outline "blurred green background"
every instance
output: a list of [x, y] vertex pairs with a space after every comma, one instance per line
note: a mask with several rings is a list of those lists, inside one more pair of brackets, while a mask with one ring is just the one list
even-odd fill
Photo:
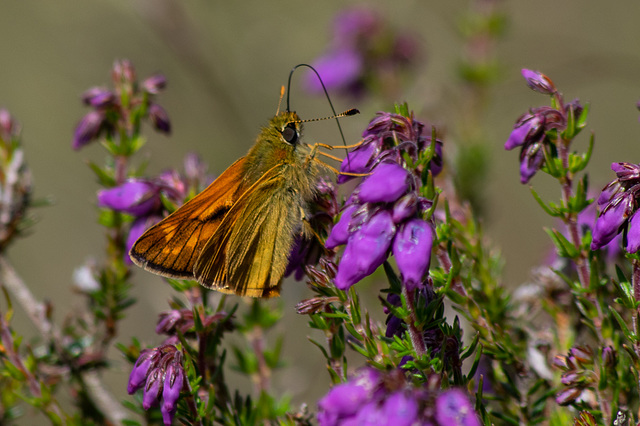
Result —
[[[84, 160], [104, 161], [104, 150], [95, 143], [76, 153], [70, 149], [75, 124], [88, 110], [79, 102], [82, 92], [92, 86], [110, 85], [110, 68], [115, 58], [130, 58], [142, 78], [159, 71], [166, 74], [169, 84], [159, 99], [170, 115], [174, 133], [168, 138], [149, 131], [145, 153], [150, 160], [149, 173], [180, 166], [185, 152], [200, 152], [214, 174], [221, 172], [252, 145], [258, 129], [276, 110], [280, 86], [285, 84], [290, 68], [322, 54], [331, 38], [331, 18], [351, 2], [268, 1], [246, 0], [242, 2], [145, 0], [78, 1], [4, 1], [0, 5], [0, 107], [7, 107], [22, 126], [27, 159], [33, 173], [36, 197], [54, 197], [55, 205], [35, 211], [39, 219], [31, 235], [13, 245], [9, 254], [16, 268], [40, 299], [51, 300], [58, 323], [84, 300], [71, 292], [71, 272], [90, 257], [100, 256], [104, 232], [96, 222], [95, 195], [98, 185]], [[549, 243], [541, 226], [555, 225], [537, 206], [526, 186], [519, 184], [517, 152], [505, 152], [502, 148], [516, 119], [530, 107], [544, 104], [548, 99], [529, 90], [518, 72], [524, 67], [540, 70], [551, 77], [569, 101], [575, 97], [593, 104], [588, 127], [596, 133], [596, 146], [590, 172], [592, 188], [598, 191], [613, 175], [608, 166], [614, 161], [640, 162], [640, 126], [635, 105], [640, 98], [639, 2], [626, 0], [612, 4], [595, 0], [540, 1], [498, 3], [507, 16], [507, 30], [493, 52], [500, 63], [498, 80], [490, 88], [483, 117], [491, 160], [485, 195], [487, 235], [504, 254], [506, 262], [504, 284], [512, 287], [528, 280], [530, 268], [543, 261]], [[461, 18], [475, 2], [368, 1], [397, 28], [417, 34], [423, 59], [398, 101], [407, 101], [421, 119], [447, 128], [444, 156], [453, 155], [460, 96], [457, 64], [465, 52], [458, 28]], [[286, 333], [286, 366], [275, 379], [274, 387], [293, 396], [295, 404], [308, 401], [312, 407], [329, 383], [319, 351], [307, 342], [306, 318], [295, 316], [294, 305], [309, 294], [303, 283], [286, 282], [280, 304], [287, 314], [278, 331]], [[128, 311], [119, 341], [127, 343], [132, 335], [139, 336], [145, 344], [156, 345], [162, 340], [153, 334], [158, 313], [165, 309], [172, 290], [159, 278], [138, 269], [134, 277], [137, 305]], [[335, 96], [336, 109], [358, 108], [363, 114], [342, 121], [348, 142], [355, 141], [376, 110], [389, 106], [365, 99], [357, 102]], [[296, 83], [291, 94], [292, 106], [303, 118], [329, 115], [325, 99], [309, 95]], [[114, 369], [104, 378], [118, 398], [124, 398], [129, 366], [113, 351]], [[332, 121], [307, 125], [307, 140], [340, 144], [339, 136]], [[531, 182], [547, 199], [560, 195], [550, 178], [538, 174]], [[33, 337], [34, 329], [19, 309], [14, 325], [17, 331]], [[587, 136], [581, 136], [576, 149], [586, 148]]]

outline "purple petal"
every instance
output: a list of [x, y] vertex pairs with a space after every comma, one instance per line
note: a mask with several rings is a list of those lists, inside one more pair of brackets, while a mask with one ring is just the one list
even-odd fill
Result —
[[617, 177], [620, 181], [624, 181], [635, 180], [640, 179], [640, 166], [636, 164], [629, 163], [623, 162], [615, 162], [611, 164], [611, 169], [616, 173]]
[[619, 232], [622, 226], [628, 218], [630, 207], [630, 199], [626, 193], [618, 195], [615, 200], [605, 208], [603, 213], [597, 218], [593, 232], [593, 239], [591, 245], [591, 250], [596, 250], [608, 244]]
[[610, 202], [612, 199], [622, 188], [618, 180], [616, 179], [605, 186], [597, 200], [597, 206], [602, 207]]
[[393, 253], [404, 284], [410, 292], [421, 284], [426, 273], [429, 267], [434, 235], [431, 225], [424, 221], [416, 218], [411, 220], [400, 226], [393, 243]]
[[349, 225], [353, 214], [359, 206], [357, 205], [348, 205], [343, 211], [337, 223], [333, 227], [325, 243], [325, 247], [328, 249], [332, 249], [340, 245], [346, 244], [349, 236]]
[[637, 210], [630, 219], [629, 222], [629, 226], [627, 234], [627, 242], [626, 251], [629, 253], [636, 253], [640, 248], [640, 215]]
[[143, 81], [142, 86], [143, 90], [151, 94], [157, 94], [161, 91], [166, 87], [167, 81], [165, 76], [161, 74], [157, 74], [147, 78]]
[[404, 221], [409, 218], [414, 217], [417, 211], [418, 199], [415, 193], [412, 192], [406, 195], [397, 200], [393, 206], [392, 216], [394, 223], [398, 224]]
[[[363, 64], [362, 58], [358, 52], [349, 48], [342, 48], [333, 51], [319, 58], [312, 64], [322, 78], [326, 88], [339, 90], [347, 88], [356, 82], [361, 75]], [[323, 89], [315, 73], [308, 73], [306, 79], [306, 87], [312, 92], [321, 93]]]
[[99, 206], [141, 217], [158, 208], [161, 203], [157, 187], [147, 181], [139, 180], [130, 180], [121, 185], [107, 190], [100, 190], [98, 193], [98, 204]]
[[72, 148], [76, 150], [79, 149], [93, 140], [98, 137], [104, 121], [105, 117], [103, 113], [99, 111], [91, 111], [84, 116], [76, 127], [72, 143]]
[[463, 391], [454, 388], [441, 393], [436, 400], [436, 419], [440, 425], [471, 426], [480, 426], [479, 420], [471, 404], [467, 395]]
[[96, 108], [101, 108], [106, 107], [113, 104], [115, 99], [115, 95], [109, 90], [104, 88], [98, 87], [93, 87], [85, 91], [82, 95], [82, 99], [85, 104], [92, 106]]
[[537, 144], [527, 147], [523, 147], [523, 152], [521, 153], [520, 180], [522, 184], [526, 184], [536, 173], [541, 167], [544, 161], [544, 155], [543, 148]]
[[354, 425], [363, 426], [395, 425], [400, 424], [390, 420], [392, 418], [387, 418], [386, 414], [376, 401], [371, 401], [364, 405], [359, 411], [354, 421]]
[[149, 117], [153, 125], [157, 130], [166, 134], [171, 134], [171, 124], [167, 112], [159, 105], [154, 103], [149, 106], [148, 111]]
[[349, 237], [344, 253], [340, 262], [335, 280], [336, 287], [342, 290], [346, 290], [354, 284], [372, 273], [386, 260], [388, 250], [395, 233], [395, 229], [390, 212], [383, 210], [374, 215]]
[[387, 424], [392, 424], [396, 426], [412, 426], [418, 419], [418, 405], [416, 401], [406, 395], [402, 392], [396, 392], [387, 398], [383, 407], [383, 417], [387, 419]]
[[165, 425], [171, 425], [177, 408], [177, 403], [183, 386], [184, 376], [182, 365], [176, 362], [173, 362], [169, 364], [165, 373], [165, 378], [162, 396], [163, 402], [161, 409]]
[[140, 355], [133, 368], [130, 374], [130, 377], [128, 382], [127, 391], [129, 394], [133, 394], [145, 384], [147, 379], [147, 375], [149, 370], [154, 352], [150, 350], [143, 350]]
[[[329, 415], [325, 415], [327, 419], [338, 420], [352, 416], [357, 413], [360, 408], [368, 399], [368, 391], [363, 387], [347, 382], [336, 386], [331, 389], [328, 394], [321, 399], [318, 403], [319, 413], [332, 413]], [[321, 424], [329, 424], [329, 422], [321, 422]]]
[[[363, 143], [363, 144], [348, 153], [341, 165], [340, 172], [355, 173], [363, 174], [369, 172], [369, 166], [373, 159], [379, 152], [377, 145], [375, 143]], [[354, 177], [341, 174], [338, 178], [337, 182], [340, 184], [346, 182]]]
[[373, 174], [367, 177], [360, 185], [358, 189], [358, 198], [363, 202], [394, 202], [406, 192], [409, 186], [409, 173], [403, 167], [396, 163], [381, 163], [374, 169]]
[[529, 116], [531, 117], [523, 121], [519, 121], [514, 128], [505, 144], [504, 148], [507, 150], [510, 150], [516, 147], [521, 146], [525, 143], [530, 133], [535, 132], [540, 125], [540, 119], [536, 116]]
[[545, 75], [539, 72], [526, 69], [521, 70], [522, 75], [526, 80], [528, 85], [531, 89], [540, 93], [546, 94], [550, 95], [555, 93], [556, 89], [552, 81]]
[[160, 368], [156, 368], [148, 375], [143, 396], [143, 408], [148, 411], [152, 406], [157, 405], [160, 394], [162, 378], [162, 371]]

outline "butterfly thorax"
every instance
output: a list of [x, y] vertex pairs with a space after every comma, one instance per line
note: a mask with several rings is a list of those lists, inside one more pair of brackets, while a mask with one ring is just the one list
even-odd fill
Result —
[[275, 167], [280, 169], [278, 171], [286, 182], [297, 191], [304, 191], [299, 195], [306, 200], [311, 198], [318, 171], [315, 162], [307, 161], [308, 149], [301, 141], [303, 127], [299, 117], [295, 112], [283, 111], [271, 119], [268, 124], [262, 128], [254, 145], [247, 155], [245, 181], [250, 185], [257, 181], [262, 175]]

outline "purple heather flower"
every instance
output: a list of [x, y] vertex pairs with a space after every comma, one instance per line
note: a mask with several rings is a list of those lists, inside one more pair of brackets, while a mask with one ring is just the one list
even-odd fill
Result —
[[404, 195], [409, 186], [409, 174], [403, 167], [396, 163], [385, 162], [378, 165], [370, 176], [366, 177], [359, 186], [357, 194], [359, 201], [372, 203], [383, 202], [394, 202]]
[[418, 405], [415, 399], [408, 396], [403, 392], [396, 392], [386, 399], [382, 408], [383, 418], [386, 418], [386, 424], [390, 424], [398, 426], [411, 426], [417, 421], [418, 413]]
[[[566, 104], [560, 110], [545, 106], [532, 109], [527, 113], [520, 116], [505, 144], [505, 149], [510, 150], [521, 146], [520, 160], [521, 164], [521, 183], [527, 183], [536, 172], [543, 166], [545, 145], [553, 143], [547, 137], [547, 132], [553, 129], [560, 131], [566, 127], [568, 111], [573, 108], [574, 114], [580, 114], [582, 107], [577, 100]], [[523, 69], [522, 74], [531, 88], [540, 92], [549, 94], [556, 93], [556, 89], [548, 78], [540, 73]]]
[[529, 87], [533, 90], [543, 94], [552, 95], [558, 91], [552, 81], [545, 75], [539, 72], [526, 69], [522, 69], [521, 72], [522, 75], [525, 79]]
[[142, 351], [131, 372], [128, 384], [127, 391], [129, 394], [133, 394], [135, 392], [139, 389], [143, 387], [146, 382], [148, 373], [150, 368], [154, 351], [147, 349]]
[[481, 424], [466, 393], [459, 389], [454, 388], [441, 393], [436, 400], [436, 413], [435, 417], [440, 425], [455, 426], [480, 426]]
[[415, 218], [404, 223], [400, 226], [397, 234], [394, 239], [392, 251], [402, 277], [403, 283], [410, 292], [423, 283], [423, 278], [429, 268], [431, 252], [434, 238], [434, 233], [431, 225], [420, 219]]
[[82, 101], [87, 105], [91, 106], [95, 108], [102, 108], [107, 107], [112, 105], [115, 99], [115, 96], [113, 92], [107, 89], [99, 87], [92, 87], [83, 93], [82, 97]]
[[[388, 83], [398, 80], [397, 75], [410, 67], [416, 58], [418, 44], [410, 34], [401, 34], [384, 21], [382, 16], [365, 7], [358, 7], [341, 12], [335, 19], [332, 42], [328, 50], [312, 64], [321, 76], [327, 88], [336, 89], [347, 95], [360, 96], [367, 89], [379, 89], [387, 86], [395, 89], [394, 85]], [[320, 93], [322, 88], [315, 74], [310, 73], [306, 74], [306, 85], [311, 92]]]
[[161, 409], [164, 423], [170, 425], [176, 412], [177, 404], [184, 382], [184, 371], [181, 364], [173, 362], [168, 365], [166, 370], [163, 390], [162, 395], [163, 403]]
[[142, 86], [143, 90], [151, 94], [155, 95], [159, 93], [166, 87], [167, 81], [165, 76], [161, 74], [157, 74], [147, 78], [143, 81]]
[[149, 117], [154, 127], [159, 131], [167, 134], [171, 134], [171, 124], [167, 112], [159, 105], [155, 103], [149, 105], [148, 114], [149, 112]]
[[95, 110], [88, 113], [81, 119], [75, 130], [72, 145], [73, 149], [79, 149], [98, 137], [105, 121], [105, 116], [103, 112]]
[[399, 199], [394, 203], [392, 212], [392, 216], [394, 223], [399, 224], [410, 218], [415, 217], [418, 207], [418, 196], [412, 192], [405, 195]]
[[149, 409], [157, 404], [160, 396], [162, 380], [162, 376], [163, 372], [159, 369], [154, 369], [148, 374], [144, 390], [143, 397], [143, 401], [142, 405], [145, 410], [149, 410]]
[[143, 350], [131, 373], [128, 386], [128, 393], [132, 394], [140, 388], [144, 388], [143, 401], [143, 408], [147, 410], [163, 400], [161, 408], [165, 425], [170, 425], [175, 414], [177, 402], [184, 383], [183, 354], [173, 345], [163, 345], [153, 349]]
[[[369, 124], [363, 135], [363, 141], [352, 158], [354, 162], [350, 165], [344, 160], [341, 169], [369, 173], [354, 190], [339, 220], [334, 226], [324, 246], [331, 249], [343, 244], [347, 244], [335, 280], [336, 287], [344, 290], [376, 270], [387, 258], [392, 241], [396, 238], [396, 250], [400, 257], [398, 264], [407, 284], [413, 289], [419, 284], [429, 265], [430, 245], [417, 228], [425, 223], [420, 217], [431, 207], [431, 202], [420, 196], [417, 191], [423, 172], [421, 168], [408, 170], [406, 163], [408, 156], [413, 164], [425, 160], [421, 156], [431, 144], [431, 139], [422, 135], [424, 125], [415, 119], [396, 114], [379, 113]], [[430, 166], [442, 169], [442, 144], [438, 141]], [[408, 233], [396, 236], [396, 231], [406, 225]], [[431, 227], [429, 239], [433, 239]]]
[[[361, 145], [350, 151], [342, 162], [340, 172], [363, 174], [367, 173], [370, 169], [372, 161], [379, 153], [379, 146], [373, 141], [363, 141]], [[341, 174], [338, 178], [338, 183], [343, 183], [353, 178], [352, 176]]]
[[608, 244], [614, 237], [620, 233], [626, 223], [628, 218], [632, 215], [632, 211], [635, 207], [634, 204], [634, 194], [630, 192], [622, 192], [613, 197], [611, 201], [603, 208], [601, 209], [600, 214], [596, 221], [593, 232], [593, 239], [591, 245], [591, 250], [596, 250]]
[[335, 279], [335, 286], [342, 290], [346, 290], [354, 284], [375, 271], [386, 259], [396, 229], [390, 214], [387, 210], [381, 210], [350, 235]]
[[337, 223], [333, 227], [330, 234], [325, 243], [325, 248], [332, 249], [336, 247], [347, 243], [349, 235], [349, 226], [353, 213], [355, 213], [359, 206], [354, 204], [353, 204], [346, 207], [343, 211]]
[[[354, 50], [350, 48], [343, 48], [328, 53], [314, 61], [313, 66], [320, 75], [326, 87], [341, 91], [351, 92], [351, 90], [357, 90], [356, 86], [362, 73], [363, 65], [362, 57]], [[314, 73], [307, 73], [306, 84], [309, 91], [317, 93], [322, 92], [322, 86]]]
[[101, 207], [106, 207], [116, 211], [127, 213], [138, 217], [145, 216], [150, 212], [157, 209], [160, 205], [160, 192], [157, 186], [147, 181], [131, 179], [119, 186], [110, 189], [100, 190], [98, 193], [98, 205]]

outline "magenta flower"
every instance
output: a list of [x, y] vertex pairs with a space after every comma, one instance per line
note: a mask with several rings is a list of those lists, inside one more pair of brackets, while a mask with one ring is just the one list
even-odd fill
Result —
[[480, 420], [475, 412], [467, 394], [461, 390], [455, 388], [446, 391], [439, 395], [436, 401], [436, 419], [440, 425], [461, 426], [481, 426]]
[[596, 250], [608, 245], [615, 237], [626, 229], [626, 252], [635, 253], [640, 249], [640, 218], [637, 214], [640, 194], [640, 165], [621, 162], [612, 164], [611, 168], [616, 173], [617, 178], [604, 187], [597, 201], [600, 211], [594, 227], [591, 249]]
[[422, 284], [424, 276], [429, 268], [431, 252], [434, 239], [434, 233], [431, 225], [420, 219], [414, 218], [401, 225], [393, 243], [393, 254], [401, 274], [403, 282], [410, 292]]
[[185, 378], [183, 362], [183, 354], [174, 345], [163, 345], [153, 349], [143, 350], [130, 375], [127, 391], [130, 395], [142, 388], [144, 389], [143, 400], [143, 408], [147, 410], [156, 405], [162, 400], [161, 410], [165, 425], [171, 425], [175, 414], [181, 390], [185, 385]]
[[[521, 147], [520, 158], [521, 165], [520, 172], [522, 184], [527, 183], [544, 164], [544, 155], [545, 149], [551, 150], [552, 143], [547, 136], [547, 132], [554, 130], [562, 131], [566, 128], [568, 111], [572, 107], [577, 117], [583, 108], [575, 101], [565, 105], [560, 110], [545, 106], [532, 109], [518, 118], [510, 135], [505, 144], [505, 150], [511, 150], [517, 147]], [[552, 95], [557, 92], [550, 79], [539, 72], [523, 69], [522, 74], [530, 87], [539, 92]]]
[[123, 184], [113, 188], [98, 191], [98, 206], [103, 207], [133, 215], [138, 217], [145, 216], [152, 211], [157, 210], [161, 203], [160, 196], [160, 188], [152, 183], [144, 180], [139, 180], [131, 179]]
[[[325, 53], [312, 62], [312, 66], [318, 71], [328, 89], [332, 89], [349, 96], [360, 96], [367, 91], [376, 90], [386, 87], [394, 90], [401, 75], [412, 67], [417, 58], [418, 43], [413, 35], [402, 33], [391, 27], [382, 16], [365, 7], [356, 7], [342, 12], [335, 18], [332, 43]], [[315, 93], [322, 93], [322, 87], [315, 74], [309, 73], [305, 76], [308, 90]]]
[[372, 273], [386, 260], [391, 243], [395, 233], [395, 226], [388, 211], [382, 210], [374, 215], [358, 229], [350, 234], [335, 280], [335, 286], [342, 290], [346, 290], [354, 284]]
[[84, 116], [76, 127], [72, 143], [73, 149], [77, 150], [98, 137], [104, 126], [106, 117], [102, 111], [91, 111]]
[[[437, 140], [430, 162], [425, 161], [420, 157], [431, 144], [431, 138], [422, 135], [424, 125], [416, 120], [396, 114], [379, 113], [369, 124], [363, 135], [363, 143], [343, 161], [341, 170], [368, 174], [355, 189], [340, 217], [327, 238], [325, 247], [331, 249], [346, 244], [335, 280], [335, 285], [344, 291], [358, 281], [371, 274], [387, 259], [392, 247], [405, 285], [412, 290], [422, 285], [422, 279], [429, 267], [431, 246], [433, 242], [433, 227], [421, 218], [431, 206], [431, 202], [418, 194], [418, 189], [421, 184], [422, 172], [411, 168], [406, 163], [408, 157], [412, 163], [424, 162], [434, 175], [442, 169], [442, 143]], [[399, 228], [405, 232], [395, 234]]]
[[139, 90], [135, 69], [130, 61], [122, 60], [114, 63], [112, 70], [113, 90], [101, 87], [93, 87], [85, 91], [82, 96], [83, 103], [93, 109], [82, 118], [76, 127], [72, 141], [72, 147], [77, 150], [105, 134], [113, 138], [126, 134], [126, 141], [135, 139], [136, 135], [131, 132], [133, 128], [135, 133], [140, 126], [140, 120], [148, 118], [156, 130], [165, 133], [170, 133], [171, 126], [168, 115], [164, 109], [154, 102], [155, 97], [166, 85], [166, 78], [159, 74], [148, 78], [142, 84], [143, 91]]

